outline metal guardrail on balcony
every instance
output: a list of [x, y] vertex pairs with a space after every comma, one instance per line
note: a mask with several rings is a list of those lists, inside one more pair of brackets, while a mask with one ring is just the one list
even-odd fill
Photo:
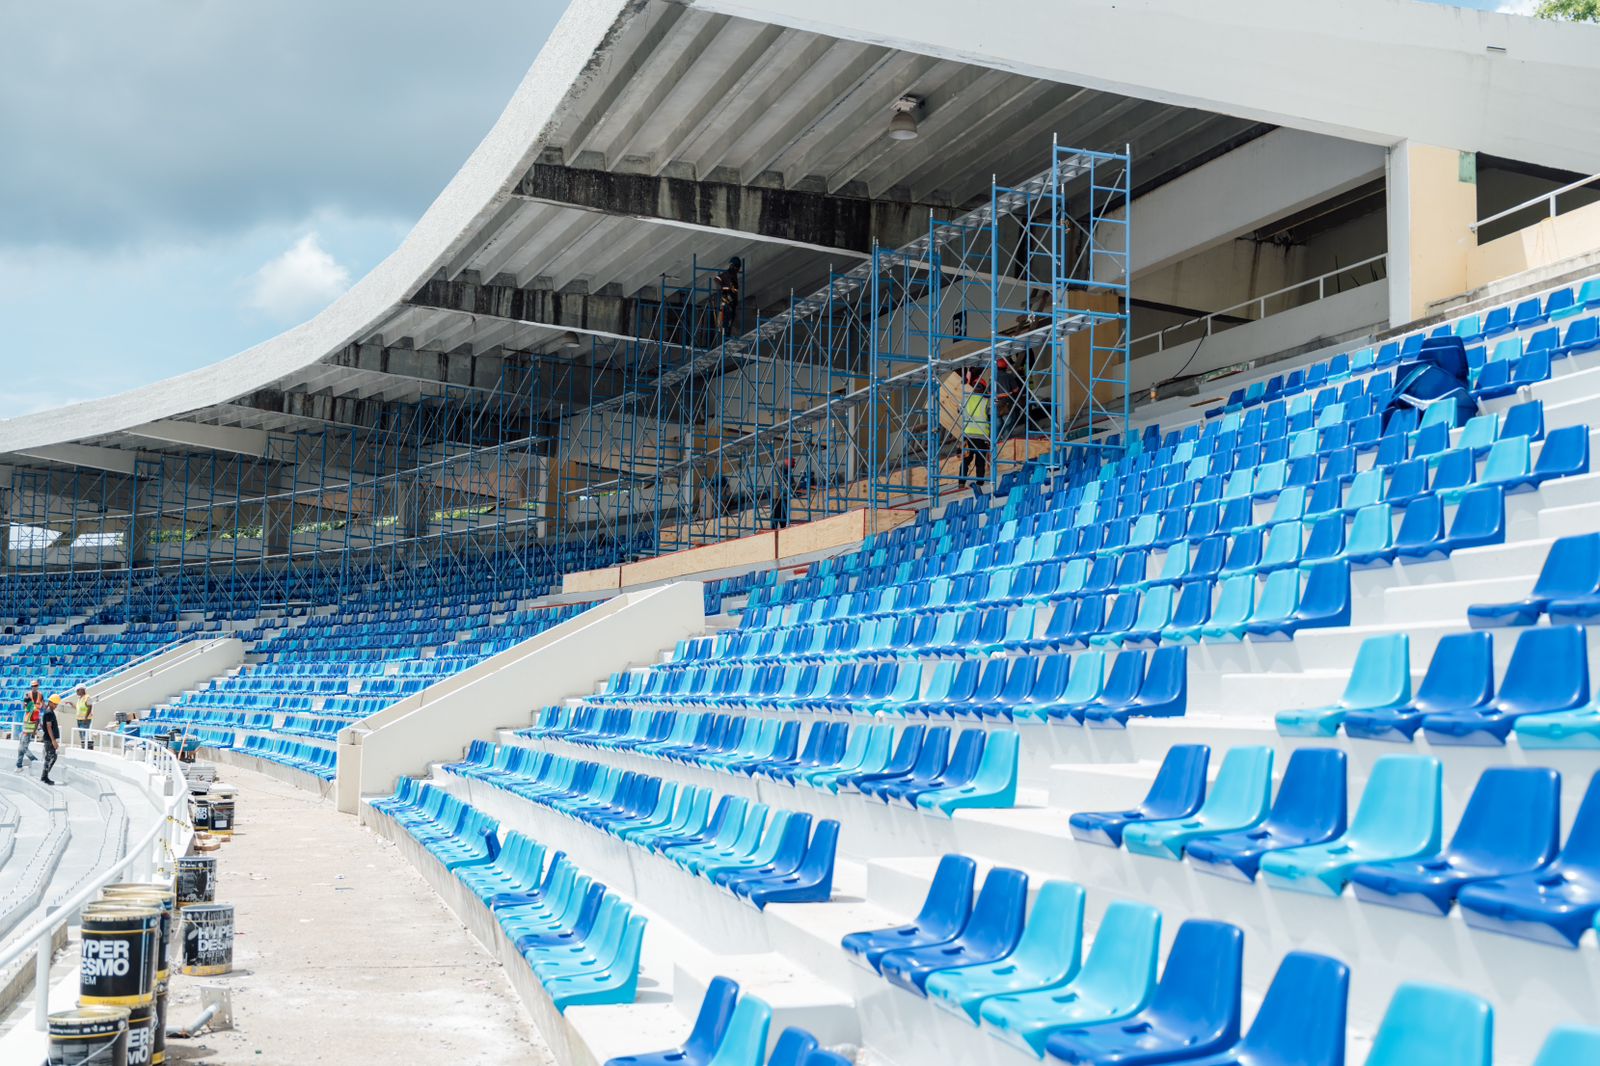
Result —
[[1386, 252], [1336, 269], [1214, 312], [1178, 323], [1136, 338], [1130, 343], [1133, 357], [1152, 354], [1288, 310], [1352, 287], [1347, 282], [1334, 287], [1337, 279], [1364, 272], [1369, 273], [1355, 284], [1365, 284], [1386, 276]]
[[1469, 226], [1470, 230], [1475, 233], [1486, 226], [1543, 204], [1547, 206], [1547, 213], [1542, 217], [1553, 218], [1558, 214], [1558, 198], [1575, 190], [1600, 183], [1600, 173], [1568, 184], [1481, 219]]

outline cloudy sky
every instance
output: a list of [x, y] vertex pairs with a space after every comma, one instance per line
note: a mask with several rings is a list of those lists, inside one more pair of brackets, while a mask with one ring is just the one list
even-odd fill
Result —
[[109, 394], [224, 358], [313, 315], [392, 250], [497, 118], [564, 6], [564, 0], [464, 0], [444, 6], [407, 0], [286, 0], [257, 5], [218, 0], [53, 0], [49, 3], [0, 3], [0, 418]]

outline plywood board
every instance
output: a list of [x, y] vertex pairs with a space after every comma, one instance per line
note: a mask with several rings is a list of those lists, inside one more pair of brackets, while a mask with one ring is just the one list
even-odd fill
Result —
[[619, 567], [610, 567], [602, 569], [570, 573], [563, 577], [562, 593], [582, 593], [616, 591], [620, 586], [621, 579]]
[[621, 584], [625, 587], [731, 567], [776, 562], [776, 533], [766, 532], [729, 541], [686, 550], [621, 566]]

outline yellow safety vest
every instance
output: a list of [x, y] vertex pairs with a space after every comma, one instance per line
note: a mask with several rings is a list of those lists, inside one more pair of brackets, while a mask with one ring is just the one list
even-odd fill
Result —
[[25, 735], [32, 736], [36, 734], [39, 724], [39, 720], [36, 714], [32, 711], [25, 712], [23, 724], [23, 731]]
[[972, 437], [979, 437], [987, 439], [990, 435], [990, 412], [988, 398], [976, 392], [967, 396], [964, 403], [963, 434]]
[[92, 716], [92, 702], [89, 698], [85, 697], [76, 701], [76, 716], [79, 721], [89, 720]]

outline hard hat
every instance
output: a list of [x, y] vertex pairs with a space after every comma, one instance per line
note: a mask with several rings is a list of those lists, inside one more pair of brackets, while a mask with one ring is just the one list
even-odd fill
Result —
[[79, 684], [75, 690], [80, 693], [86, 693], [86, 686]]
[[49, 703], [53, 706], [62, 703], [60, 695], [52, 695], [49, 699]]

